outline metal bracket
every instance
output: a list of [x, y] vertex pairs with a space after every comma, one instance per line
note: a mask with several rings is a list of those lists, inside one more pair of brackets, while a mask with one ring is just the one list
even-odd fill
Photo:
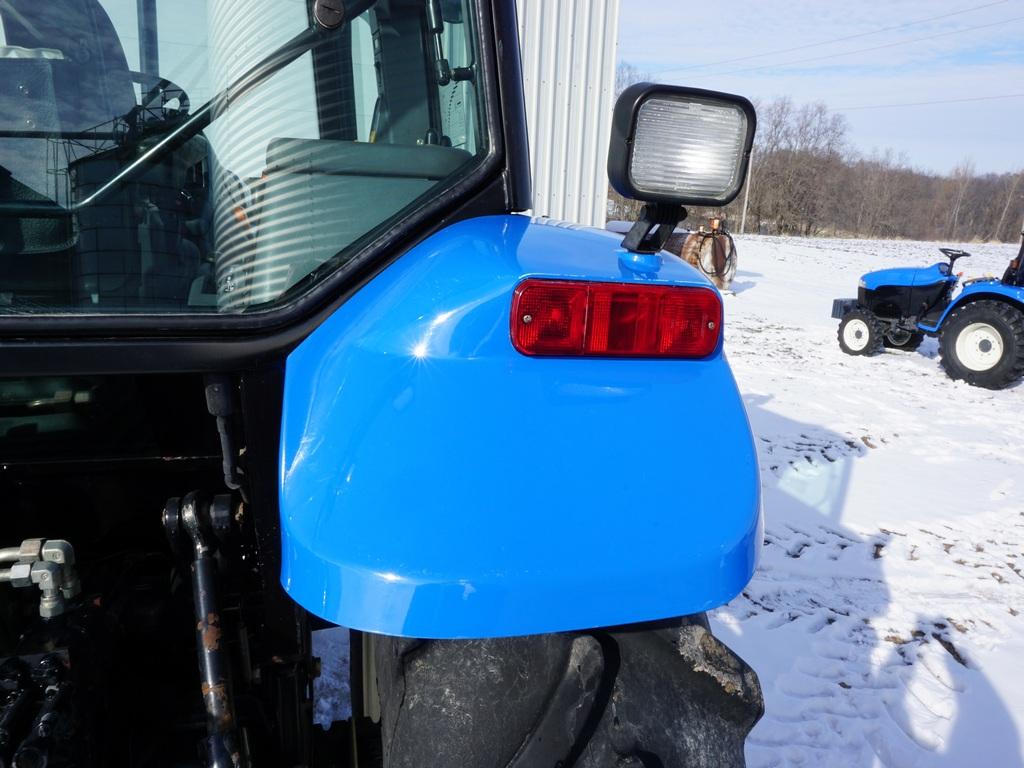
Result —
[[638, 253], [656, 253], [662, 250], [678, 223], [686, 219], [687, 213], [684, 207], [667, 204], [645, 204], [640, 217], [633, 226], [622, 243], [622, 247], [631, 252]]

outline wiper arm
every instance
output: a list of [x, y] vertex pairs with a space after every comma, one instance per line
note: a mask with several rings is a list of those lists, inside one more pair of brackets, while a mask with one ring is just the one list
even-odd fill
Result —
[[346, 27], [349, 22], [376, 4], [377, 0], [357, 0], [347, 4], [341, 0], [318, 0], [314, 10], [315, 24], [272, 52], [204, 104], [199, 109], [95, 191], [80, 201], [66, 206], [51, 202], [16, 201], [0, 202], [0, 217], [55, 218], [70, 216], [87, 207], [98, 203], [136, 176], [152, 162], [178, 147], [217, 120], [233, 103], [265, 82], [290, 64], [332, 37], [335, 32]]

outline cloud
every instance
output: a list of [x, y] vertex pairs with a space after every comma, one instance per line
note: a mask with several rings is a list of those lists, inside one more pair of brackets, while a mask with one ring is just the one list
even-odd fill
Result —
[[[901, 0], [889, 3], [841, 3], [819, 0], [793, 0], [777, 3], [730, 0], [704, 5], [657, 0], [621, 0], [620, 59], [654, 75], [657, 80], [725, 90], [763, 99], [786, 94], [798, 102], [820, 101], [837, 108], [974, 98], [1024, 92], [1024, 3], [1019, 0]], [[863, 149], [890, 147], [906, 154], [914, 165], [944, 173], [968, 155], [982, 172], [1000, 172], [1024, 166], [1017, 128], [1024, 122], [1024, 97], [1000, 100], [848, 111], [852, 143]]]

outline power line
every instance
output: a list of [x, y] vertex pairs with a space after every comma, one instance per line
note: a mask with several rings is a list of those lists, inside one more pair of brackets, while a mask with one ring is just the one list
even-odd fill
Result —
[[972, 12], [1007, 3], [1010, 0], [996, 0], [996, 1], [940, 15], [917, 20], [898, 25], [876, 29], [874, 30], [812, 43], [724, 60], [675, 68], [658, 70], [651, 74], [686, 71], [692, 69], [709, 67], [749, 60], [766, 56], [782, 54], [860, 38], [897, 30]]
[[1024, 98], [1024, 93], [1009, 94], [941, 100], [899, 103], [868, 105], [834, 108], [831, 110], [837, 112], [878, 109], [910, 107], [944, 104], [962, 103], [1015, 98]]
[[865, 48], [813, 57], [776, 64], [764, 65], [733, 70], [722, 73], [714, 73], [697, 75], [697, 77], [719, 77], [742, 73], [767, 69], [775, 69], [862, 53], [869, 52], [966, 33], [1003, 25], [1022, 20], [1024, 15], [982, 25], [973, 26], [927, 36], [894, 42]]

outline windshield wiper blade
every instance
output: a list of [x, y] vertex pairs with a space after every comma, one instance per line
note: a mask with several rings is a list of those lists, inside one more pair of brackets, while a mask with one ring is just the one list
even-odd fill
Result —
[[376, 4], [377, 0], [359, 0], [343, 6], [343, 16], [335, 26], [327, 27], [317, 22], [272, 52], [204, 104], [199, 109], [96, 190], [78, 202], [65, 206], [49, 201], [0, 201], [0, 217], [47, 218], [60, 218], [72, 215], [85, 208], [100, 202], [137, 175], [154, 161], [180, 146], [214, 122], [235, 102], [308, 52], [322, 44], [355, 18]]

